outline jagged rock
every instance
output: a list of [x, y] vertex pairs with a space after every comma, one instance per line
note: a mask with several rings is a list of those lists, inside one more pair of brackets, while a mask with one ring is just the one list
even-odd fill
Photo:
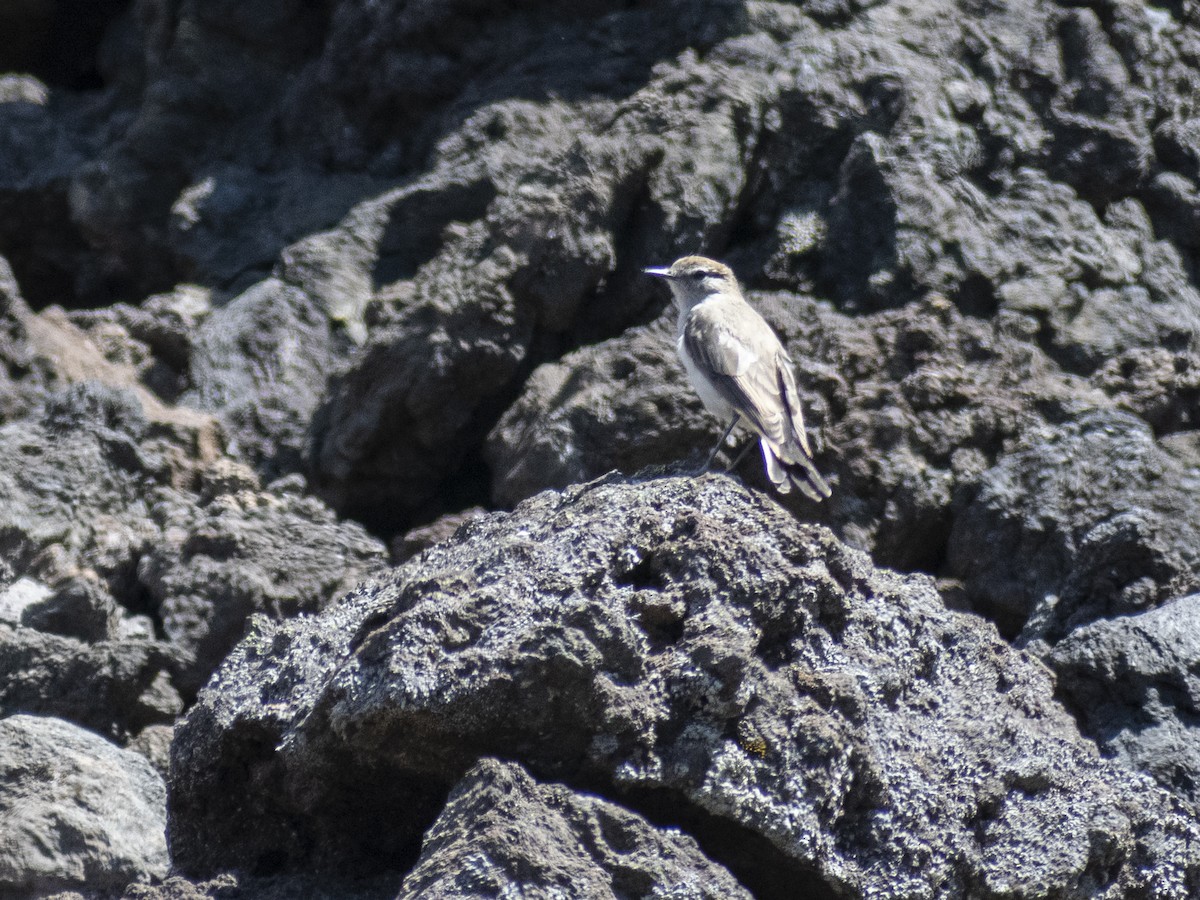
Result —
[[71, 638], [0, 624], [0, 716], [23, 712], [62, 717], [122, 742], [152, 724], [171, 724], [185, 707], [176, 686], [182, 665], [179, 653], [151, 636], [85, 643]]
[[427, 525], [414, 528], [399, 536], [392, 542], [391, 550], [393, 561], [402, 562], [424, 550], [451, 537], [463, 525], [486, 514], [485, 510], [480, 507], [473, 507], [460, 512], [443, 516]]
[[1116, 411], [1098, 411], [1029, 432], [1018, 446], [981, 477], [981, 489], [956, 520], [948, 542], [946, 570], [964, 581], [972, 606], [1027, 643], [1035, 640], [1053, 643], [1074, 628], [1099, 618], [1142, 610], [1183, 595], [1200, 585], [1200, 505], [1200, 486], [1194, 474], [1200, 456], [1184, 447], [1161, 446], [1142, 419]]
[[1200, 359], [1195, 352], [1172, 352], [1164, 348], [1149, 348], [1129, 351], [1108, 361], [1092, 377], [1093, 382], [1113, 398], [1118, 405], [1134, 413], [1151, 425], [1158, 435], [1195, 430], [1200, 424]]
[[880, 571], [821, 527], [801, 525], [765, 497], [721, 478], [606, 481], [534, 497], [508, 515], [491, 515], [313, 618], [255, 623], [180, 725], [172, 749], [171, 845], [181, 871], [205, 876], [225, 867], [381, 871], [401, 863], [439, 812], [445, 792], [483, 755], [517, 761], [537, 778], [579, 784], [636, 812], [653, 810], [701, 838], [707, 854], [760, 896], [960, 896], [990, 894], [1118, 897], [1152, 891], [1181, 898], [1200, 881], [1200, 830], [1193, 813], [1143, 777], [1101, 759], [1054, 699], [1051, 680], [1041, 664], [1009, 647], [978, 617], [946, 610], [929, 579]]
[[[7, 567], [6, 583], [25, 578], [43, 582], [55, 595], [23, 612], [20, 622], [89, 639], [117, 638], [124, 627], [107, 605], [116, 602], [123, 619], [150, 613], [167, 642], [156, 653], [172, 657], [171, 690], [193, 693], [241, 634], [246, 617], [256, 610], [278, 616], [316, 610], [386, 559], [386, 549], [357, 526], [340, 522], [318, 501], [292, 493], [276, 494], [262, 489], [253, 470], [228, 461], [214, 463], [171, 430], [147, 420], [138, 396], [87, 382], [54, 397], [39, 420], [23, 420], [0, 427], [0, 551]], [[93, 610], [83, 618], [51, 614], [85, 584], [80, 609]], [[124, 716], [123, 712], [96, 707], [93, 714]], [[53, 697], [53, 683], [42, 685]]]
[[298, 469], [308, 422], [319, 401], [335, 357], [335, 339], [327, 316], [305, 292], [273, 278], [260, 282], [208, 315], [195, 335], [190, 360], [191, 389], [182, 396], [181, 403], [218, 413], [232, 439], [231, 451], [254, 464], [269, 478]]
[[120, 749], [102, 738], [69, 723], [55, 719], [18, 714], [0, 720], [0, 838], [5, 850], [0, 856], [0, 890], [13, 899], [43, 897], [56, 890], [78, 888], [94, 892], [119, 891], [133, 881], [165, 877], [169, 867], [165, 835], [166, 789], [162, 779], [142, 756]]
[[1193, 803], [1200, 801], [1200, 729], [1196, 723], [1200, 705], [1200, 686], [1194, 664], [1200, 657], [1200, 638], [1195, 625], [1200, 595], [1191, 595], [1156, 609], [1090, 623], [1073, 631], [1049, 651], [1045, 660], [1058, 674], [1058, 688], [1076, 712], [1083, 730], [1096, 740], [1102, 751], [1116, 757], [1132, 770], [1147, 772], [1165, 786]]
[[247, 617], [258, 611], [280, 618], [315, 612], [374, 570], [382, 568], [387, 554], [383, 545], [352, 523], [342, 523], [317, 499], [296, 494], [275, 494], [261, 489], [255, 480], [245, 484], [222, 482], [220, 466], [195, 503], [160, 503], [151, 515], [162, 536], [146, 547], [137, 562], [137, 584], [145, 591], [160, 620], [165, 637], [190, 660], [181, 685], [188, 693], [198, 690], [243, 632]]
[[630, 474], [652, 465], [692, 459], [699, 465], [702, 455], [720, 435], [722, 426], [705, 414], [675, 354], [673, 316], [661, 317], [653, 326], [631, 329], [619, 337], [566, 354], [562, 359], [539, 367], [528, 379], [517, 402], [510, 406], [488, 437], [484, 455], [493, 474], [492, 495], [495, 502], [508, 507], [546, 488], [560, 488], [589, 480], [613, 469]]
[[119, 634], [119, 614], [115, 600], [105, 587], [95, 579], [76, 576], [67, 579], [43, 600], [32, 605], [23, 612], [20, 622], [29, 628], [75, 638], [87, 642], [96, 642]]
[[490, 895], [551, 896], [556, 893], [593, 898], [645, 897], [700, 898], [746, 898], [752, 896], [724, 870], [704, 857], [692, 839], [670, 829], [657, 829], [640, 817], [616, 805], [554, 785], [539, 785], [517, 765], [486, 759], [474, 766], [451, 792], [445, 810], [428, 831], [420, 859], [403, 884], [397, 898], [464, 897]]

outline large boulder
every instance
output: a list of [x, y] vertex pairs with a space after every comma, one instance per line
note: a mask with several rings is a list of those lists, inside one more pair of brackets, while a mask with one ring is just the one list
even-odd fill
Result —
[[1125, 412], [1099, 411], [1030, 432], [998, 464], [981, 476], [979, 490], [955, 521], [947, 547], [946, 570], [963, 581], [972, 606], [1028, 641], [1054, 642], [1074, 628], [1099, 618], [1130, 613], [1182, 596], [1200, 584], [1200, 486], [1193, 475], [1200, 458], [1187, 444], [1160, 444], [1144, 421]]
[[37, 898], [68, 889], [83, 889], [95, 893], [120, 891], [131, 882], [163, 878], [170, 868], [165, 834], [166, 788], [162, 779], [141, 755], [121, 749], [98, 736], [60, 719], [15, 714], [0, 720], [0, 847], [0, 889], [7, 898]]
[[761, 896], [819, 895], [900, 897], [993, 894], [1113, 898], [1151, 892], [1183, 898], [1200, 877], [1200, 828], [1192, 812], [1146, 778], [1100, 758], [1055, 700], [1050, 674], [1033, 658], [1010, 648], [979, 617], [946, 610], [930, 579], [882, 571], [820, 527], [802, 525], [765, 497], [720, 476], [698, 479], [606, 480], [532, 498], [508, 515], [489, 515], [315, 617], [276, 623], [258, 618], [178, 728], [172, 751], [171, 842], [176, 865], [201, 877], [231, 866], [253, 872], [400, 868], [440, 812], [446, 793], [482, 755], [517, 761], [538, 779], [568, 781], [653, 818], [666, 818], [696, 836], [708, 854]]

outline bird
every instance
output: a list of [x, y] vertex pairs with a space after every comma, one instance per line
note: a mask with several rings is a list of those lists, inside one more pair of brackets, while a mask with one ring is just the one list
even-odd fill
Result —
[[733, 271], [724, 264], [702, 256], [684, 256], [666, 268], [646, 268], [644, 273], [667, 280], [678, 315], [676, 348], [688, 377], [705, 407], [727, 427], [701, 470], [707, 471], [723, 443], [739, 424], [757, 433], [767, 475], [779, 493], [788, 493], [794, 487], [817, 503], [831, 496], [833, 492], [816, 467], [808, 440], [790, 358], [775, 332], [743, 296]]

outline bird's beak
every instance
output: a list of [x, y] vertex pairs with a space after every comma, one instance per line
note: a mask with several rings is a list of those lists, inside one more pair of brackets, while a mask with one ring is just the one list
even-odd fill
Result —
[[667, 278], [671, 277], [669, 268], [644, 268], [644, 273], [654, 276], [659, 277]]

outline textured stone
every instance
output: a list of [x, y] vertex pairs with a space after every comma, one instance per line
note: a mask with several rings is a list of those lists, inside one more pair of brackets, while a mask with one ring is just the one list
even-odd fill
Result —
[[16, 714], [0, 720], [0, 846], [0, 887], [9, 898], [42, 897], [55, 890], [78, 888], [94, 892], [120, 890], [133, 881], [165, 877], [169, 865], [165, 835], [166, 789], [162, 779], [142, 756], [116, 747], [96, 735], [58, 719]]
[[1200, 875], [1200, 829], [1189, 810], [1142, 777], [1100, 758], [1057, 703], [1047, 671], [1029, 656], [1010, 649], [980, 618], [946, 610], [929, 579], [880, 571], [820, 527], [801, 525], [768, 500], [723, 477], [630, 481], [614, 478], [529, 500], [509, 515], [491, 515], [313, 618], [273, 624], [259, 618], [180, 725], [172, 750], [171, 840], [176, 864], [199, 876], [224, 866], [377, 870], [412, 851], [452, 785], [483, 755], [503, 754], [543, 780], [572, 780], [635, 811], [671, 809], [672, 821], [701, 839], [707, 853], [759, 896], [951, 896], [1011, 892], [1016, 896], [1184, 896]]
[[419, 861], [404, 883], [398, 898], [505, 896], [585, 896], [591, 898], [645, 897], [650, 898], [751, 898], [727, 872], [704, 857], [692, 839], [671, 829], [657, 829], [627, 809], [556, 785], [539, 785], [518, 766], [482, 759], [451, 792], [444, 812], [428, 831]]

